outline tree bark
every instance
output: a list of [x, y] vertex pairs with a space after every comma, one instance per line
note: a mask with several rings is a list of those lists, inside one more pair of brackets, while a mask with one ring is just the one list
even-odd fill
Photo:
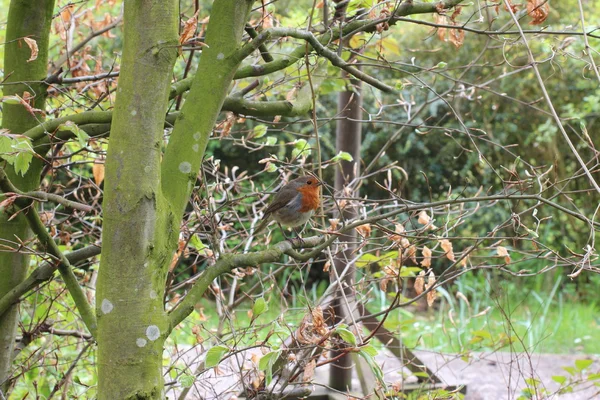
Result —
[[[340, 93], [338, 97], [338, 113], [340, 117], [337, 122], [336, 131], [336, 152], [344, 151], [353, 156], [353, 162], [342, 161], [336, 172], [335, 183], [335, 191], [338, 195], [354, 197], [358, 193], [354, 190], [346, 190], [349, 183], [359, 175], [362, 122], [362, 106], [361, 85], [360, 81], [350, 80], [353, 90], [347, 90]], [[345, 391], [350, 389], [352, 374], [352, 358], [348, 354], [331, 364], [330, 380], [329, 385], [336, 390]], [[339, 241], [344, 247], [343, 251], [336, 254], [334, 258], [334, 266], [337, 276], [341, 276], [348, 263], [353, 257], [357, 237], [356, 231], [353, 230], [339, 237]], [[354, 299], [353, 288], [355, 273], [355, 268], [353, 264], [342, 279], [345, 284], [341, 285], [348, 300]], [[334, 309], [338, 321], [344, 318], [350, 312], [345, 301], [339, 291], [335, 301]], [[342, 211], [341, 220], [346, 221], [356, 218], [357, 211], [350, 201]], [[338, 353], [334, 353], [331, 357], [335, 357]]]
[[[4, 52], [4, 80], [3, 91], [5, 96], [18, 95], [25, 98], [24, 91], [34, 96], [32, 107], [44, 110], [46, 89], [42, 82], [46, 77], [48, 57], [48, 45], [54, 0], [12, 0], [9, 8]], [[22, 215], [9, 222], [11, 215], [10, 210], [2, 209], [0, 213], [0, 244], [14, 248], [14, 252], [3, 247], [0, 257], [0, 298], [25, 278], [30, 258], [26, 255], [17, 251], [20, 241], [25, 242], [32, 236], [26, 220]], [[13, 354], [18, 316], [18, 306], [14, 305], [7, 312], [0, 316], [0, 390], [6, 392]], [[13, 134], [20, 134], [37, 125], [43, 118], [42, 114], [31, 115], [24, 106], [3, 103], [2, 128], [7, 129]], [[5, 172], [15, 186], [24, 191], [29, 191], [38, 187], [42, 163], [35, 156], [25, 176], [18, 175], [12, 166], [4, 162]], [[29, 47], [24, 42], [23, 37], [28, 37], [36, 41], [38, 48], [37, 59], [27, 62], [31, 55]]]
[[164, 399], [162, 356], [167, 320], [163, 304], [164, 283], [173, 247], [178, 237], [179, 225], [173, 225], [173, 214], [160, 192], [160, 162], [164, 119], [167, 109], [172, 71], [178, 52], [178, 2], [174, 0], [162, 1], [133, 0], [125, 2], [124, 17], [124, 49], [107, 157], [103, 207], [104, 218], [101, 262], [97, 284], [96, 309], [98, 320], [98, 399]]

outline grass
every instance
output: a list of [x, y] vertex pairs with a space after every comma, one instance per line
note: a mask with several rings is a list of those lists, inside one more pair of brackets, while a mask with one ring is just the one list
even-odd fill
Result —
[[[385, 322], [387, 328], [401, 333], [401, 338], [409, 348], [420, 348], [449, 353], [498, 350], [519, 352], [600, 354], [600, 342], [594, 339], [600, 336], [599, 306], [594, 302], [575, 300], [561, 292], [564, 288], [560, 277], [551, 285], [538, 284], [538, 288], [549, 288], [544, 292], [525, 288], [537, 287], [533, 282], [525, 282], [521, 288], [508, 279], [494, 288], [485, 281], [458, 281], [451, 288], [439, 290], [436, 306], [423, 312], [405, 308], [392, 311]], [[236, 341], [237, 346], [261, 343], [270, 334], [269, 344], [278, 346], [297, 325], [308, 310], [306, 299], [298, 296], [284, 303], [278, 295], [268, 299], [268, 310], [254, 320], [251, 316], [252, 303], [244, 303], [231, 316], [231, 320], [223, 329], [230, 344]], [[214, 304], [205, 298], [202, 303], [204, 318], [198, 314], [187, 320], [174, 336], [174, 342], [192, 345], [213, 338], [219, 323]], [[375, 295], [380, 301], [370, 303], [367, 308], [375, 312], [385, 308], [390, 298]], [[317, 294], [309, 291], [310, 303], [314, 304]], [[195, 330], [197, 334], [191, 334], [193, 325], [199, 326]]]

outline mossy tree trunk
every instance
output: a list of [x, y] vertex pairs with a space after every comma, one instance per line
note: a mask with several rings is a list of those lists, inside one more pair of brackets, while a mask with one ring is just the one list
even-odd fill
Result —
[[203, 52], [196, 77], [172, 132], [165, 156], [161, 162], [161, 144], [173, 65], [177, 55], [178, 1], [160, 2], [136, 1], [125, 2], [123, 59], [112, 125], [106, 167], [102, 255], [97, 292], [99, 399], [164, 399], [162, 360], [163, 345], [174, 325], [164, 310], [163, 302], [167, 270], [176, 246], [184, 210], [199, 170], [208, 139], [241, 59], [238, 51], [251, 2], [247, 0], [218, 0], [214, 2], [206, 37], [207, 47]]
[[[32, 107], [43, 110], [46, 97], [46, 86], [42, 83], [46, 76], [48, 57], [48, 44], [54, 0], [11, 0], [6, 29], [4, 64], [4, 73], [3, 92], [4, 96], [18, 95], [23, 98], [29, 97], [26, 92], [33, 97]], [[22, 215], [9, 221], [12, 214], [11, 210], [1, 209], [0, 214], [0, 242], [2, 246], [0, 253], [0, 298], [25, 278], [30, 258], [23, 252], [18, 252], [19, 242], [27, 242], [31, 235], [26, 219]], [[18, 317], [18, 305], [13, 305], [10, 310], [0, 316], [0, 389], [6, 392], [14, 347]], [[37, 125], [44, 115], [40, 113], [32, 114], [22, 105], [4, 103], [2, 111], [2, 128], [9, 130], [11, 134], [20, 134]], [[15, 169], [3, 160], [0, 165], [16, 187], [23, 191], [35, 190], [39, 185], [42, 162], [35, 158], [25, 176], [15, 173]], [[39, 51], [36, 59], [28, 62], [31, 56], [31, 51], [24, 41], [25, 37], [35, 40]]]

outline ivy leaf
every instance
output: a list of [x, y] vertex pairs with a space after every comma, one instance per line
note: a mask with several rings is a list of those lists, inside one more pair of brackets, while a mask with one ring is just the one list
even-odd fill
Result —
[[215, 346], [208, 350], [206, 357], [205, 364], [206, 368], [210, 368], [218, 365], [222, 358], [224, 354], [225, 354], [230, 350], [226, 346], [222, 345], [217, 345], [219, 346]]

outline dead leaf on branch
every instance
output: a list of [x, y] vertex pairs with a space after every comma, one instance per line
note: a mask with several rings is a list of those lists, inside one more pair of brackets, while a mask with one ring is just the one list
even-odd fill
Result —
[[[179, 38], [179, 42], [182, 47], [187, 42], [192, 38], [193, 38], [197, 28], [198, 22], [198, 15], [199, 9], [194, 15], [185, 22], [184, 21], [184, 26], [181, 34]], [[179, 54], [182, 55], [182, 49], [180, 46], [179, 50]]]
[[25, 62], [29, 62], [28, 63], [37, 59], [39, 51], [38, 46], [36, 40], [27, 37], [23, 38], [23, 39], [29, 48], [31, 53], [29, 59]]
[[431, 221], [431, 217], [425, 212], [427, 211], [421, 211], [418, 215], [418, 223], [424, 225], [426, 225], [430, 223]]
[[316, 366], [316, 361], [313, 359], [305, 366], [303, 374], [303, 382], [307, 382], [311, 381], [314, 375], [315, 370]]
[[548, 0], [527, 0], [527, 13], [532, 19], [529, 24], [535, 25], [539, 25], [543, 23], [548, 17], [550, 8]]
[[424, 246], [422, 252], [423, 256], [423, 260], [421, 262], [421, 266], [429, 268], [431, 267], [431, 263], [432, 253], [431, 249], [430, 249], [426, 246]]
[[425, 288], [427, 290], [429, 290], [427, 294], [427, 303], [429, 307], [431, 307], [435, 301], [437, 292], [433, 289], [434, 286], [436, 282], [436, 278], [434, 273], [432, 269], [429, 274], [427, 284]]
[[498, 246], [496, 249], [498, 256], [504, 257], [504, 261], [507, 265], [508, 264], [511, 262], [511, 258], [510, 255], [505, 247], [501, 246]]
[[416, 294], [419, 295], [423, 293], [424, 289], [425, 280], [424, 279], [425, 274], [425, 270], [422, 270], [418, 275], [415, 280], [414, 287]]
[[105, 171], [104, 164], [103, 160], [97, 158], [94, 162], [92, 169], [94, 179], [95, 183], [99, 186], [103, 181], [105, 176]]
[[445, 239], [439, 241], [442, 248], [445, 252], [445, 256], [451, 261], [455, 262], [455, 256], [453, 252], [453, 248], [452, 244], [449, 240]]

